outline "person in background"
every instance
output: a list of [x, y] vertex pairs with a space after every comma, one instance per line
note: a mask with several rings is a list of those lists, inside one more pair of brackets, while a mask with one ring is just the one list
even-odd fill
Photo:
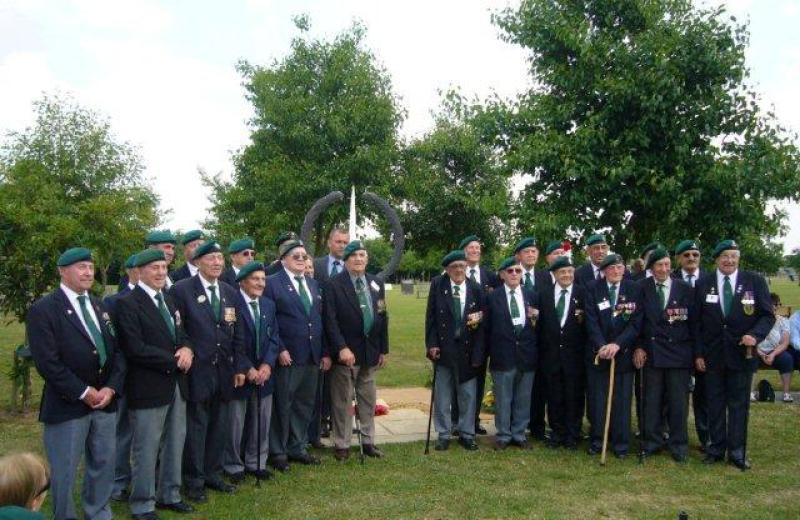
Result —
[[40, 456], [32, 453], [16, 453], [3, 456], [0, 460], [0, 520], [41, 520], [45, 518], [39, 511], [46, 497], [50, 484], [50, 472], [48, 466]]
[[[773, 368], [779, 372], [781, 379], [783, 395], [782, 401], [788, 403], [794, 402], [790, 391], [791, 378], [795, 365], [793, 355], [789, 352], [790, 334], [790, 320], [776, 313], [782, 304], [779, 296], [775, 293], [770, 293], [770, 295], [775, 313], [775, 323], [766, 338], [757, 345], [757, 352], [761, 362], [769, 368]], [[755, 390], [756, 378], [753, 378], [751, 394], [751, 401], [756, 401], [756, 394]]]

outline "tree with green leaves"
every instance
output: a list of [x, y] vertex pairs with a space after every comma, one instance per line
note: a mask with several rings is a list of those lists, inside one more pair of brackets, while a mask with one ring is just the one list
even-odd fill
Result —
[[[232, 181], [226, 182], [217, 177], [204, 179], [212, 190], [211, 218], [205, 223], [222, 240], [243, 235], [253, 236], [259, 244], [270, 243], [279, 232], [290, 229], [298, 232], [307, 211], [317, 199], [333, 191], [349, 195], [352, 184], [360, 192], [366, 189], [380, 195], [386, 193], [397, 157], [397, 130], [404, 116], [392, 91], [390, 77], [364, 45], [365, 28], [357, 24], [331, 41], [310, 38], [308, 18], [300, 17], [294, 20], [301, 34], [292, 40], [290, 54], [266, 67], [242, 62], [237, 67], [243, 77], [248, 100], [253, 104], [255, 115], [251, 122], [251, 141], [234, 159], [235, 169]], [[317, 223], [315, 251], [320, 251], [328, 232], [333, 225], [347, 220], [347, 203], [333, 206]], [[372, 207], [358, 208], [363, 221], [372, 215]]]
[[159, 222], [158, 198], [147, 183], [139, 154], [132, 146], [116, 139], [107, 120], [65, 97], [45, 96], [35, 103], [36, 121], [31, 128], [9, 134], [0, 149], [0, 312], [12, 314], [24, 322], [30, 304], [52, 288], [58, 281], [56, 261], [61, 252], [69, 247], [84, 246], [93, 250], [99, 283], [105, 285], [106, 273], [111, 265], [120, 265], [128, 255], [142, 247], [142, 236]]
[[515, 173], [530, 176], [514, 215], [518, 221], [540, 225], [579, 241], [593, 231], [606, 231], [615, 250], [628, 256], [653, 239], [672, 245], [682, 238], [698, 238], [709, 249], [721, 238], [736, 238], [743, 247], [743, 260], [755, 267], [765, 268], [781, 258], [772, 238], [785, 233], [785, 212], [771, 208], [774, 201], [797, 201], [800, 194], [800, 174], [797, 147], [772, 113], [761, 110], [756, 93], [748, 86], [745, 54], [748, 38], [747, 28], [726, 15], [724, 9], [696, 8], [690, 0], [606, 0], [586, 2], [567, 0], [523, 0], [518, 7], [504, 9], [492, 17], [507, 41], [529, 49], [534, 86], [512, 103], [487, 105], [483, 115], [494, 115], [494, 134], [506, 151], [507, 167]]

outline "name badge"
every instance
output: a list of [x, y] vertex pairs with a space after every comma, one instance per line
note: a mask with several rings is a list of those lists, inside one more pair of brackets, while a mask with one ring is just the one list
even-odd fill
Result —
[[604, 300], [598, 304], [598, 307], [600, 311], [605, 310], [610, 308], [610, 302], [606, 300]]
[[707, 303], [715, 304], [719, 303], [719, 296], [715, 294], [707, 294], [705, 302]]
[[525, 318], [523, 317], [520, 317], [516, 318], [512, 318], [512, 324], [515, 326], [519, 325], [520, 326], [524, 326], [525, 322]]
[[380, 291], [380, 287], [378, 283], [377, 284], [374, 280], [370, 282], [370, 287], [371, 287], [373, 291], [378, 292]]

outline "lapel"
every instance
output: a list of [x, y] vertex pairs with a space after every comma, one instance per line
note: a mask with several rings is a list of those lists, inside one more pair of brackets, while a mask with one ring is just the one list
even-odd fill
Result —
[[[201, 306], [205, 311], [208, 317], [215, 323], [219, 322], [219, 317], [215, 317], [210, 301], [205, 290], [199, 275], [193, 277], [194, 293], [194, 299], [197, 305]], [[217, 282], [218, 296], [219, 298], [219, 285]], [[202, 295], [202, 303], [198, 300]], [[222, 300], [220, 297], [220, 304], [222, 307]]]
[[744, 272], [740, 269], [737, 276], [736, 285], [732, 287], [733, 291], [733, 300], [731, 304], [731, 311], [727, 319], [731, 319], [732, 317], [736, 317], [736, 319], [740, 319], [744, 314], [743, 307], [741, 301], [744, 296], [744, 292], [749, 291], [754, 295], [754, 291], [750, 282], [750, 278], [746, 276]]
[[[509, 307], [510, 305], [508, 293], [507, 293], [505, 284], [503, 284], [498, 287], [498, 289], [501, 293], [503, 297], [501, 297], [504, 320], [508, 327], [513, 331], [514, 329]], [[523, 310], [520, 310], [521, 314], [522, 314]]]
[[[348, 275], [341, 275], [342, 277], [338, 280], [343, 287], [344, 293], [348, 302], [351, 305], [358, 316], [362, 316], [362, 314], [359, 301], [356, 293], [355, 288]], [[337, 279], [339, 276], [337, 274]], [[364, 290], [369, 290], [368, 288]]]
[[456, 317], [453, 312], [453, 296], [451, 290], [452, 283], [448, 275], [443, 275], [441, 287], [440, 292], [441, 297], [445, 303], [444, 307], [448, 309], [447, 310], [454, 321]]
[[564, 312], [566, 313], [566, 318], [562, 327], [557, 315], [557, 301], [556, 296], [560, 297], [561, 291], [561, 286], [556, 283], [553, 287], [552, 292], [547, 292], [543, 293], [544, 297], [548, 300], [548, 305], [552, 306], [552, 315], [556, 318], [555, 322], [558, 329], [566, 328], [572, 319], [574, 319], [575, 299], [575, 285], [573, 281], [572, 289], [567, 300], [566, 299]]
[[[289, 293], [289, 297], [294, 303], [301, 315], [307, 316], [305, 308], [303, 305], [298, 292], [295, 288], [293, 282], [289, 277], [283, 265], [280, 265], [278, 274], [281, 280], [282, 289]], [[312, 308], [313, 306], [313, 298], [312, 300]], [[313, 297], [310, 294], [309, 297]]]
[[97, 299], [89, 295], [89, 301], [92, 306], [98, 321], [98, 326], [104, 341], [107, 353], [109, 352], [112, 346], [113, 337], [108, 330], [109, 328], [107, 324], [110, 319], [107, 319], [107, 314], [100, 305]]
[[[156, 306], [147, 293], [141, 288], [137, 286], [134, 290], [135, 297], [140, 307], [151, 322], [155, 323], [157, 328], [172, 342], [173, 340], [167, 325]], [[174, 315], [171, 311], [170, 313], [174, 321]], [[165, 299], [165, 304], [170, 310]]]
[[[241, 314], [244, 314], [243, 319], [251, 334], [255, 335], [255, 325], [252, 314], [252, 309], [248, 302], [239, 291], [236, 296], [239, 301], [241, 310]], [[261, 307], [260, 297], [259, 300], [259, 311]]]
[[58, 292], [62, 307], [62, 312], [67, 316], [67, 320], [82, 334], [84, 338], [92, 344], [94, 344], [88, 332], [81, 322], [79, 317], [77, 316], [76, 312], [67, 296], [61, 288], [59, 287]]

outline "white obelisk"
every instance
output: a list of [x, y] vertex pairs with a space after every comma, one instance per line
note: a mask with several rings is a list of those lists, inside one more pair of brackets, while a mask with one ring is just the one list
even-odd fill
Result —
[[350, 240], [356, 240], [356, 229], [357, 225], [356, 216], [355, 191], [354, 185], [351, 186], [349, 222], [349, 232]]

